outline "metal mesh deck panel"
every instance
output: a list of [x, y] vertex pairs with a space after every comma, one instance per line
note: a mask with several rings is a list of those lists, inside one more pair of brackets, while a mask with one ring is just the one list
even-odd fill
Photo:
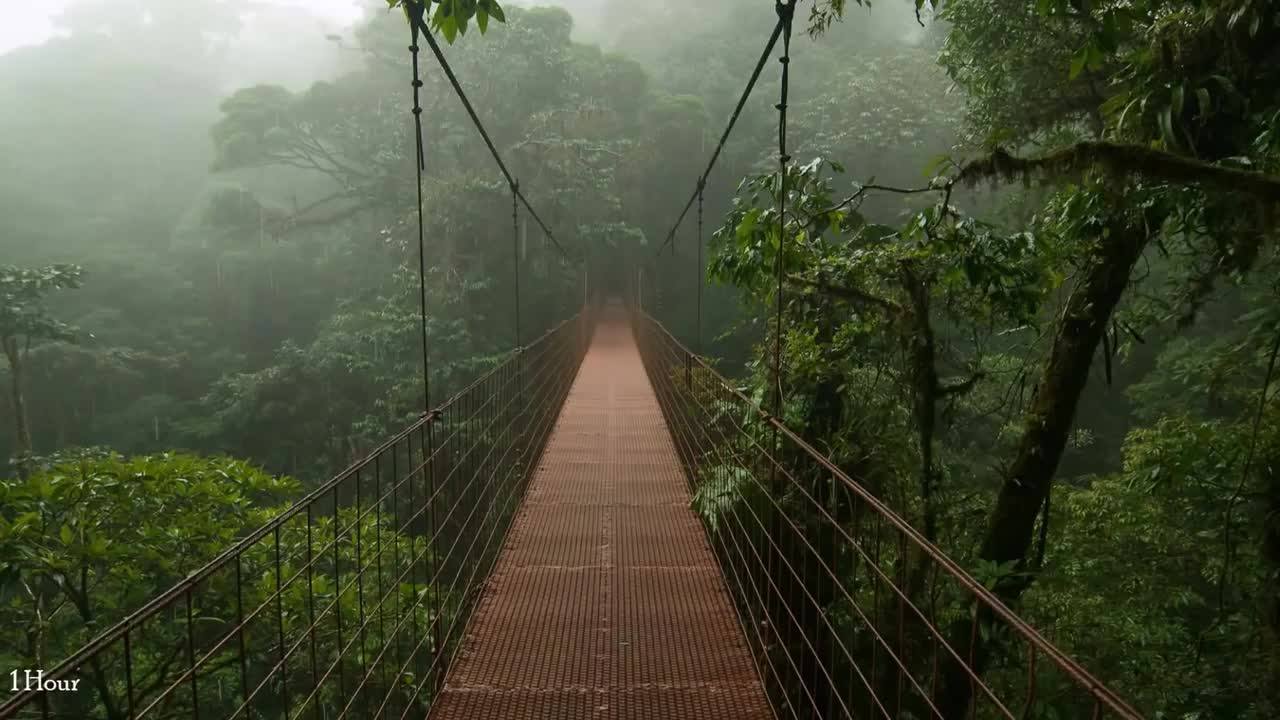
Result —
[[674, 447], [623, 312], [614, 309], [604, 315], [459, 654], [432, 711], [431, 720], [525, 719], [744, 720], [772, 718], [743, 636], [699, 522], [688, 507], [689, 495]]

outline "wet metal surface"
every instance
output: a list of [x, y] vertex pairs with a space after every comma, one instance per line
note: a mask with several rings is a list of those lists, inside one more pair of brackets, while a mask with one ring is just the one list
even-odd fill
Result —
[[624, 315], [616, 308], [605, 313], [461, 649], [432, 712], [431, 720], [527, 719], [656, 720], [748, 720], [773, 718], [724, 585], [698, 520], [688, 507], [689, 495], [671, 439]]

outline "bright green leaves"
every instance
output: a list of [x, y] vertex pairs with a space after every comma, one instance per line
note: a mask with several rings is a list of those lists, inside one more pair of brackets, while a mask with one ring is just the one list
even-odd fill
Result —
[[[1266, 73], [1266, 47], [1275, 42], [1261, 39], [1254, 24], [1263, 4], [1249, 0], [1226, 3], [1204, 3], [1187, 0], [1141, 0], [1137, 2], [1085, 2], [1081, 0], [1039, 0], [1037, 13], [1056, 28], [1055, 35], [1075, 44], [1065, 71], [1069, 81], [1088, 79], [1091, 95], [1103, 94], [1096, 110], [1108, 120], [1105, 135], [1192, 155], [1213, 154], [1258, 108], [1244, 103], [1231, 78], [1249, 78], [1249, 84], [1274, 84], [1274, 79], [1261, 81], [1256, 72]], [[1233, 47], [1230, 57], [1207, 48]]]
[[[133, 602], [163, 590], [237, 538], [244, 528], [264, 520], [269, 512], [301, 489], [293, 480], [271, 476], [238, 460], [171, 454], [132, 458], [89, 451], [34, 463], [40, 467], [26, 479], [0, 479], [0, 502], [6, 522], [0, 522], [0, 567], [6, 584], [21, 582], [34, 591], [51, 594], [45, 600], [53, 606], [64, 591], [72, 600], [92, 588], [91, 603], [98, 623], [109, 624], [117, 615], [102, 611], [113, 608], [129, 609]], [[47, 649], [57, 657], [85, 638], [82, 619], [66, 613], [55, 624], [54, 644]], [[15, 630], [27, 626], [22, 607], [0, 610], [0, 625]], [[19, 647], [4, 636], [0, 636], [0, 646]]]
[[[294, 480], [269, 475], [238, 460], [170, 454], [131, 458], [88, 452], [39, 462], [40, 469], [26, 480], [0, 479], [0, 658], [19, 668], [40, 659], [52, 666], [102, 631], [180, 581], [283, 510], [302, 490]], [[298, 513], [283, 521], [278, 530], [244, 547], [237, 558], [192, 584], [188, 602], [194, 627], [184, 612], [157, 611], [132, 638], [132, 670], [148, 680], [138, 694], [139, 705], [151, 701], [157, 688], [178, 683], [185, 667], [173, 662], [174, 648], [184, 648], [194, 632], [197, 653], [241, 634], [250, 647], [269, 647], [283, 635], [287, 648], [314, 641], [320, 657], [335, 657], [348, 649], [320, 628], [334, 622], [357, 628], [364, 618], [354, 573], [358, 570], [366, 590], [400, 594], [393, 602], [403, 622], [413, 611], [418, 627], [429, 627], [428, 607], [446, 611], [447, 592], [423, 582], [434, 559], [426, 538], [399, 533], [394, 515], [349, 506]], [[108, 695], [92, 692], [77, 700], [76, 717], [107, 717], [102, 703], [121, 696], [123, 680]], [[211, 686], [237, 687], [239, 668], [221, 661], [208, 664], [201, 677]], [[201, 711], [220, 717], [232, 715], [241, 695], [229, 692], [201, 698]], [[385, 647], [392, 640], [378, 623], [369, 623], [370, 646]], [[271, 602], [273, 622], [254, 622], [248, 618]], [[295, 666], [281, 682], [302, 684], [303, 667]], [[251, 673], [275, 660], [249, 656]], [[190, 706], [179, 703], [172, 710], [186, 716]], [[421, 602], [427, 593], [438, 593], [432, 602]], [[322, 702], [340, 702], [325, 695]]]
[[[854, 286], [867, 295], [862, 305], [887, 307], [902, 303], [899, 272], [907, 264], [920, 276], [934, 278], [935, 289], [976, 318], [1003, 318], [1020, 325], [1033, 319], [1045, 294], [1053, 285], [1051, 256], [1034, 232], [1007, 232], [937, 204], [911, 214], [899, 228], [867, 222], [858, 209], [872, 191], [856, 184], [854, 193], [845, 201], [835, 200], [829, 177], [841, 167], [819, 159], [809, 164], [788, 168], [788, 218], [784, 261], [787, 274], [847, 287]], [[777, 211], [779, 185], [777, 173], [750, 178], [742, 185], [724, 226], [715, 234], [709, 277], [737, 286], [755, 297], [769, 297], [776, 288], [776, 264], [780, 232]]]
[[476, 11], [477, 23], [483, 34], [487, 29], [488, 21], [490, 17], [499, 22], [506, 22], [505, 14], [500, 5], [494, 0], [480, 0]]
[[[713, 236], [713, 256], [708, 268], [708, 277], [756, 293], [770, 294], [775, 284], [774, 270], [783, 230], [778, 219], [778, 204], [781, 194], [781, 182], [777, 172], [744, 179], [725, 223]], [[787, 268], [801, 268], [810, 264], [813, 256], [825, 254], [824, 246], [839, 235], [862, 225], [862, 217], [833, 201], [828, 175], [843, 170], [838, 164], [819, 158], [805, 165], [790, 165], [787, 169], [787, 195], [788, 215], [784, 263]]]
[[1020, 569], [1018, 561], [1010, 561], [1003, 563], [997, 563], [979, 558], [973, 562], [970, 569], [975, 579], [979, 581], [987, 590], [995, 592], [997, 588], [1006, 583], [1024, 581], [1030, 574], [1027, 570]]
[[[1252, 489], [1240, 481], [1252, 427], [1248, 420], [1205, 419], [1187, 413], [1186, 387], [1176, 384], [1156, 390], [1163, 407], [1179, 408], [1148, 426], [1129, 431], [1122, 447], [1122, 469], [1078, 483], [1062, 483], [1054, 493], [1052, 527], [1057, 528], [1044, 571], [1023, 601], [1031, 617], [1053, 617], [1065, 636], [1075, 638], [1066, 649], [1096, 672], [1106, 672], [1114, 688], [1155, 717], [1271, 717], [1258, 703], [1261, 679], [1246, 670], [1265, 663], [1266, 646], [1257, 644], [1253, 614], [1268, 573], [1259, 554], [1260, 543], [1233, 540], [1256, 532], [1252, 509], [1235, 494]], [[1264, 419], [1259, 435], [1264, 443], [1277, 441], [1278, 418], [1274, 412]], [[1218, 588], [1225, 561], [1231, 562], [1230, 583]], [[1199, 354], [1204, 347], [1188, 342], [1186, 351]]]
[[459, 5], [465, 5], [469, 3], [460, 3], [455, 0], [442, 0], [436, 5], [436, 9], [432, 17], [432, 24], [435, 29], [442, 33], [448, 43], [453, 43], [459, 34], [465, 34], [469, 17], [459, 10]]
[[482, 34], [486, 32], [490, 19], [505, 23], [505, 14], [498, 0], [387, 0], [389, 8], [403, 7], [408, 15], [410, 3], [424, 7], [424, 16], [430, 15], [432, 28], [442, 34], [451, 45], [459, 35], [465, 35], [469, 23], [474, 20]]
[[946, 267], [942, 272], [940, 284], [949, 292], [953, 292], [967, 303], [977, 301], [994, 316], [1008, 319], [1015, 324], [1031, 323], [1036, 317], [1045, 294], [1053, 285], [1050, 274], [1051, 264], [1041, 238], [1033, 232], [1006, 233], [970, 217], [957, 218], [947, 232], [939, 233], [934, 243], [944, 259]]

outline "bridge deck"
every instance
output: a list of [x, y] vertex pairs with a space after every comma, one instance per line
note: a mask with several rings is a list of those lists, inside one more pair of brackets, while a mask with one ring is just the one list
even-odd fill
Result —
[[746, 720], [772, 718], [723, 581], [697, 518], [688, 507], [689, 495], [674, 448], [627, 322], [616, 309], [605, 314], [570, 393], [462, 647], [431, 714], [431, 720], [624, 719]]

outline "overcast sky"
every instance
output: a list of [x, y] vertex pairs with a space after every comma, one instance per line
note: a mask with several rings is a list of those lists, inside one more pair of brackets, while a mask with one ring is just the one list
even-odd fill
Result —
[[[83, 0], [0, 0], [0, 54], [21, 46], [41, 43], [48, 39], [55, 31], [51, 20], [68, 7]], [[313, 13], [338, 25], [346, 25], [360, 16], [360, 6], [386, 9], [385, 0], [259, 0], [272, 4], [305, 6]], [[194, 0], [201, 3], [209, 0]]]

